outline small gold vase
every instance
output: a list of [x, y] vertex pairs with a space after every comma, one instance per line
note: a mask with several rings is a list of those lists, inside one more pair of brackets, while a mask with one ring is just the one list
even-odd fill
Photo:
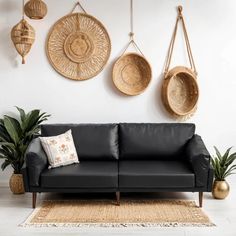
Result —
[[226, 181], [219, 181], [215, 180], [213, 184], [212, 194], [215, 199], [225, 199], [228, 195], [230, 190], [230, 186], [229, 185]]
[[12, 174], [12, 175], [9, 182], [9, 186], [13, 194], [21, 194], [25, 193], [24, 186], [23, 178], [22, 174]]

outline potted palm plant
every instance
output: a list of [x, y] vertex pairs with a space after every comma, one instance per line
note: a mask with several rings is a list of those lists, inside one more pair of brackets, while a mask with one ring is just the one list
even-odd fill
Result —
[[232, 147], [227, 149], [223, 156], [215, 146], [214, 148], [216, 152], [216, 157], [212, 157], [211, 161], [214, 171], [214, 180], [212, 192], [214, 198], [219, 199], [224, 199], [228, 196], [230, 189], [230, 187], [226, 180], [227, 177], [233, 174], [236, 174], [232, 171], [236, 170], [236, 165], [232, 163], [235, 161], [236, 157], [236, 152], [230, 154]]
[[40, 128], [40, 124], [48, 119], [49, 115], [45, 113], [41, 113], [38, 109], [26, 113], [22, 108], [16, 107], [19, 113], [19, 119], [6, 115], [0, 120], [0, 159], [4, 160], [1, 167], [3, 171], [7, 166], [11, 166], [14, 171], [10, 179], [9, 183], [11, 191], [16, 194], [24, 193], [23, 179], [21, 174], [21, 170], [24, 163], [24, 158], [26, 150], [30, 142], [39, 134]]

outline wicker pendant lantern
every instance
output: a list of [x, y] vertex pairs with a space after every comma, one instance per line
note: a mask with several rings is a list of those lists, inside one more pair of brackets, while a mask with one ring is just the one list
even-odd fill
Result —
[[[22, 19], [19, 23], [14, 26], [11, 32], [11, 38], [17, 51], [22, 57], [22, 64], [25, 64], [25, 57], [29, 52], [35, 40], [35, 31], [33, 27], [24, 19], [24, 10], [23, 12]], [[24, 0], [23, 1], [23, 7], [24, 5]]]
[[25, 13], [30, 19], [37, 20], [43, 19], [46, 16], [47, 12], [47, 5], [41, 0], [30, 0], [25, 4], [24, 9]]

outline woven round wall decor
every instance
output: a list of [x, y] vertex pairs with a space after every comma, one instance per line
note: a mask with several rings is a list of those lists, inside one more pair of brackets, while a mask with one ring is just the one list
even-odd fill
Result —
[[96, 76], [103, 69], [109, 58], [111, 50], [111, 44], [109, 36], [105, 28], [102, 23], [92, 16], [85, 13], [72, 13], [63, 17], [56, 22], [49, 33], [46, 47], [48, 58], [55, 70], [65, 77], [74, 80], [85, 80]]
[[132, 95], [132, 96], [141, 94], [148, 86], [151, 80], [152, 74], [151, 68], [147, 60], [142, 56], [136, 53], [126, 53], [118, 59], [114, 65], [113, 70], [113, 81], [116, 87], [122, 92], [127, 95]]

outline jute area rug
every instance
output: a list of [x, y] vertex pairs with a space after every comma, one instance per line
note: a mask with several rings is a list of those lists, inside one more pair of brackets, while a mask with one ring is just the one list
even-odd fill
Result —
[[57, 227], [61, 226], [64, 227], [113, 227], [127, 227], [131, 226], [146, 227], [158, 226], [165, 227], [188, 226], [215, 226], [204, 213], [201, 208], [197, 207], [194, 201], [178, 200], [122, 200], [120, 206], [116, 206], [114, 202], [107, 200], [76, 200], [50, 201], [43, 201], [42, 205], [35, 209], [29, 217], [21, 226], [29, 226], [48, 227], [52, 226]]

